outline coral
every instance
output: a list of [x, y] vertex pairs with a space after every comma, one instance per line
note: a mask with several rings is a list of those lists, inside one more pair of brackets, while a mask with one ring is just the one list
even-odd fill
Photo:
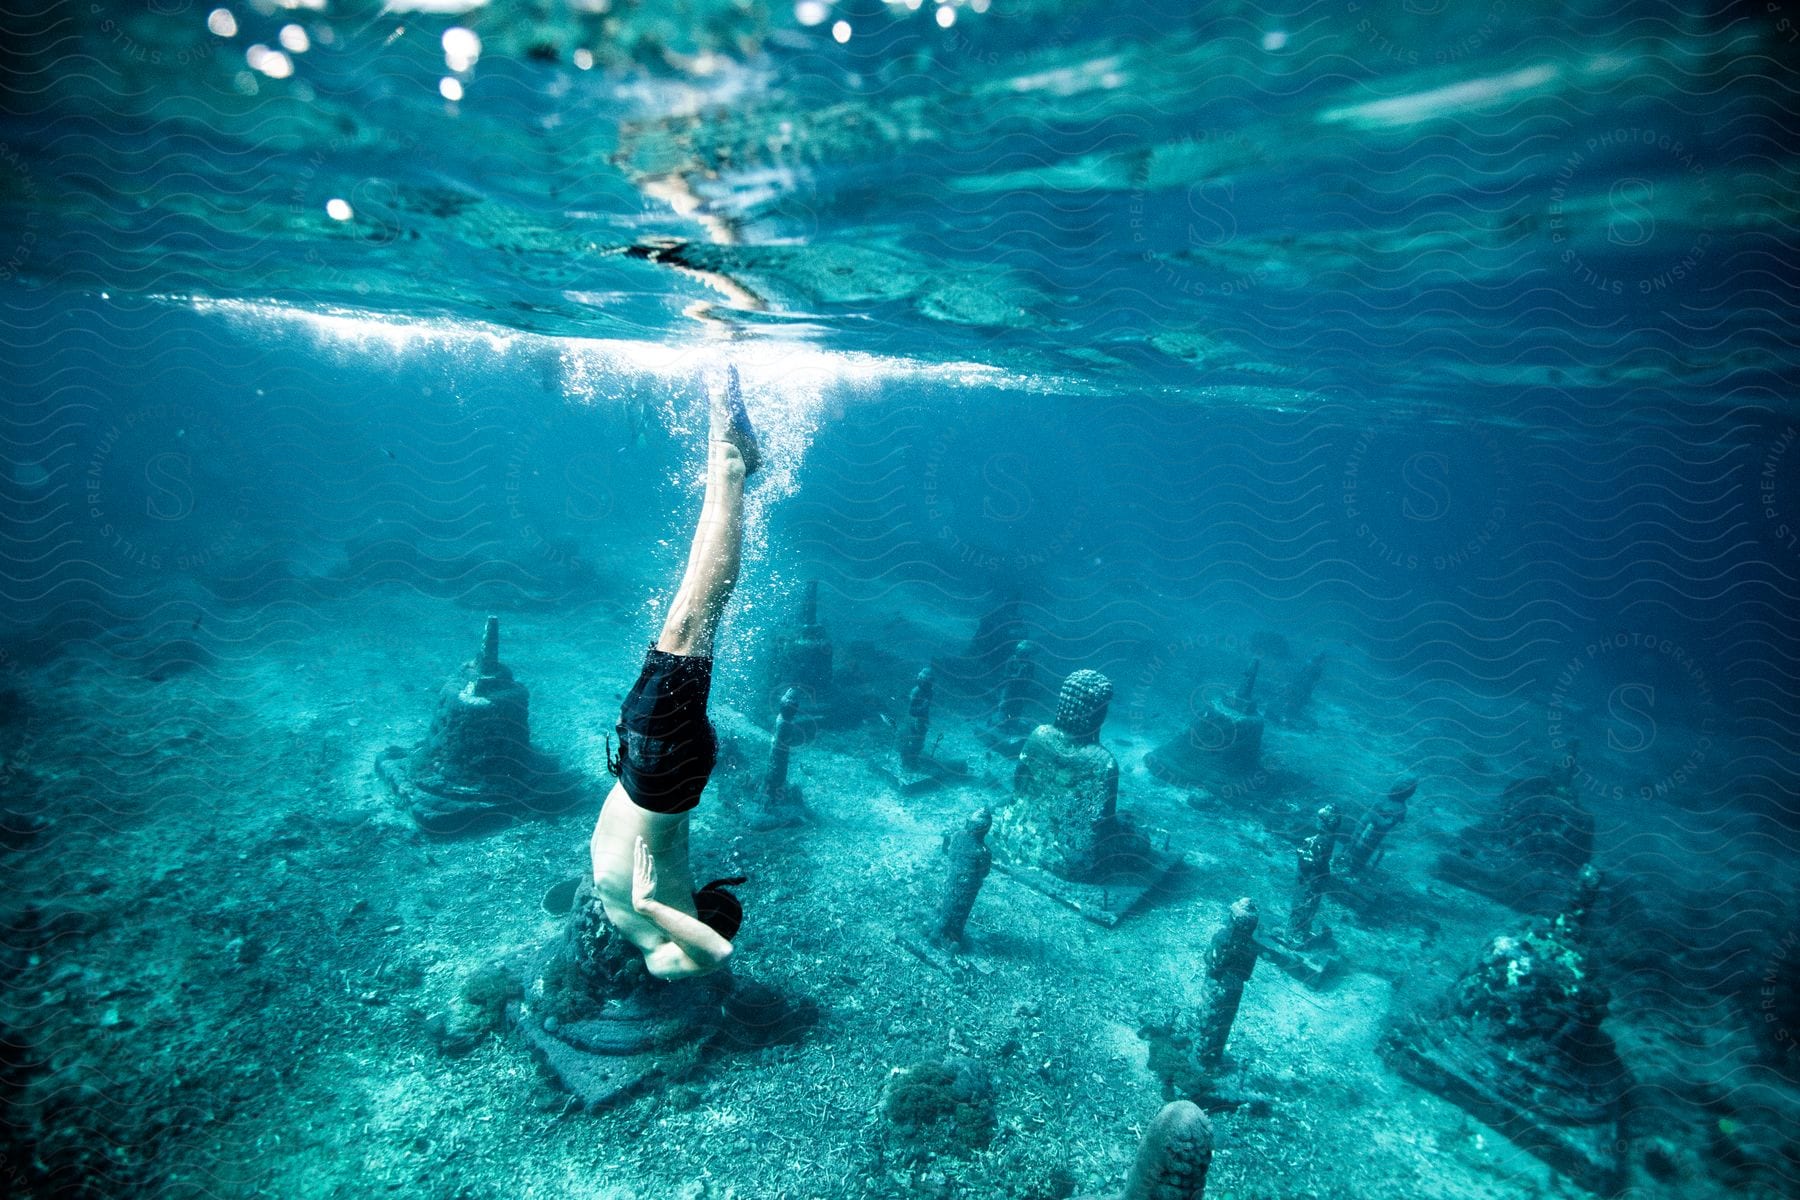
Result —
[[894, 1070], [884, 1090], [880, 1111], [894, 1131], [900, 1147], [911, 1154], [942, 1152], [966, 1156], [987, 1146], [997, 1129], [993, 1085], [987, 1067], [967, 1057], [953, 1057], [940, 1061], [927, 1061]]
[[461, 998], [472, 1007], [498, 1023], [507, 1003], [522, 994], [522, 987], [514, 974], [498, 964], [486, 964], [470, 972], [463, 980], [460, 991]]

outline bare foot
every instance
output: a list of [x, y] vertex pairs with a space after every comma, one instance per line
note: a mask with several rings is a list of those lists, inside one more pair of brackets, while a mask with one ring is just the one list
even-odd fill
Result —
[[711, 439], [729, 444], [737, 448], [745, 462], [746, 476], [753, 473], [763, 464], [759, 444], [743, 403], [737, 369], [733, 364], [727, 367], [725, 386], [714, 393], [711, 404]]

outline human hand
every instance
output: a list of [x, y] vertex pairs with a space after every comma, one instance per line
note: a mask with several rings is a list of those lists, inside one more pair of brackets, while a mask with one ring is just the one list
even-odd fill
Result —
[[656, 880], [654, 859], [641, 836], [635, 840], [633, 869], [632, 902], [634, 910], [642, 913], [647, 906], [654, 902]]

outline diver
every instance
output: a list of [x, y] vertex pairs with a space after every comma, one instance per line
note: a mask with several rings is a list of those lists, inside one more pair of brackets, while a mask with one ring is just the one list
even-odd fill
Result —
[[613, 926], [641, 951], [650, 974], [668, 981], [714, 972], [728, 960], [742, 917], [741, 903], [725, 888], [744, 879], [722, 879], [695, 890], [689, 860], [689, 815], [698, 803], [716, 760], [717, 741], [707, 716], [714, 637], [740, 571], [745, 481], [762, 464], [759, 447], [744, 406], [735, 366], [711, 397], [704, 499], [684, 574], [657, 641], [648, 650], [641, 674], [623, 703], [618, 725], [617, 782], [604, 801], [590, 844], [594, 890]]

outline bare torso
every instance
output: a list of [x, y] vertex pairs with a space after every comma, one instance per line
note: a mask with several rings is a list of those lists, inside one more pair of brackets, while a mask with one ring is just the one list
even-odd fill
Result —
[[612, 924], [647, 955], [672, 939], [653, 921], [637, 912], [633, 904], [634, 845], [640, 837], [657, 863], [654, 898], [689, 916], [697, 915], [693, 899], [694, 884], [689, 863], [689, 814], [661, 814], [647, 811], [632, 801], [622, 786], [615, 784], [605, 801], [590, 843], [595, 889]]

